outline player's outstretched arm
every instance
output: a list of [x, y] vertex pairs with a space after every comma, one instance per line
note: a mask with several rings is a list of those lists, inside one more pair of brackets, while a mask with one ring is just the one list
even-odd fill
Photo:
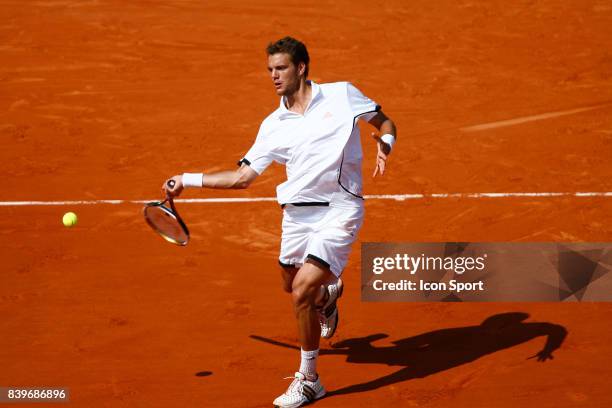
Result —
[[377, 151], [376, 164], [373, 176], [374, 178], [379, 172], [381, 176], [384, 175], [387, 160], [397, 137], [397, 131], [394, 122], [380, 110], [373, 118], [369, 120], [369, 123], [379, 130], [380, 136], [373, 132], [372, 135], [377, 142]]
[[[174, 176], [164, 182], [162, 189], [164, 193], [173, 198], [179, 196], [185, 187], [200, 187], [220, 189], [245, 189], [254, 181], [258, 174], [246, 164], [242, 164], [240, 168], [234, 171], [222, 171], [211, 173], [202, 174], [186, 173]], [[175, 181], [174, 189], [169, 188], [167, 183], [170, 179]]]

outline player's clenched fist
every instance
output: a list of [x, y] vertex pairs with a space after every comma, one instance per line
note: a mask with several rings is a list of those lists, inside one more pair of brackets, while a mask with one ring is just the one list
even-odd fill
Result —
[[182, 175], [175, 175], [164, 182], [162, 187], [162, 191], [170, 198], [178, 197], [180, 195], [184, 188], [182, 181]]

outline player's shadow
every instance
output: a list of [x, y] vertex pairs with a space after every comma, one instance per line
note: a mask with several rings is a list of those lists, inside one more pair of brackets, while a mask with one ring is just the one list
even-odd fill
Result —
[[[542, 361], [553, 358], [552, 352], [560, 347], [567, 334], [567, 330], [562, 326], [550, 323], [534, 322], [523, 322], [530, 316], [526, 313], [516, 312], [492, 315], [479, 325], [438, 330], [394, 341], [392, 346], [375, 347], [372, 343], [389, 336], [383, 333], [373, 334], [368, 336], [343, 340], [332, 345], [332, 349], [320, 349], [320, 355], [347, 355], [346, 362], [358, 364], [384, 364], [403, 367], [394, 373], [368, 381], [348, 386], [329, 392], [327, 396], [369, 391], [400, 382], [416, 378], [422, 378], [475, 360], [483, 356], [523, 343], [540, 336], [545, 336], [546, 340], [542, 350], [530, 357]], [[259, 336], [251, 335], [254, 339], [275, 345], [299, 350], [299, 347]]]

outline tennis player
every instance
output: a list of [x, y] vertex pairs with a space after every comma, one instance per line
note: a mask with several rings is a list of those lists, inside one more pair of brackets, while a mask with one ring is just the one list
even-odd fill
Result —
[[262, 122], [254, 144], [239, 162], [238, 170], [209, 173], [186, 173], [172, 177], [176, 184], [171, 190], [164, 181], [163, 189], [169, 196], [176, 197], [186, 188], [242, 189], [247, 187], [274, 161], [286, 165], [287, 180], [277, 187], [277, 198], [284, 211], [281, 246], [279, 259], [284, 290], [292, 295], [301, 346], [301, 364], [286, 392], [274, 400], [274, 405], [283, 408], [298, 407], [320, 398], [326, 394], [316, 370], [320, 337], [331, 338], [338, 324], [337, 300], [341, 296], [343, 285], [340, 277], [347, 262], [350, 250], [364, 219], [364, 205], [362, 195], [362, 153], [358, 120], [364, 120], [374, 126], [382, 136], [371, 135], [376, 139], [378, 149], [373, 177], [384, 174], [388, 157], [396, 138], [396, 127], [376, 103], [362, 94], [356, 87], [347, 82], [320, 84], [308, 80], [309, 57], [305, 44], [293, 38], [286, 37], [267, 46], [268, 68], [276, 92], [280, 97], [280, 106]]

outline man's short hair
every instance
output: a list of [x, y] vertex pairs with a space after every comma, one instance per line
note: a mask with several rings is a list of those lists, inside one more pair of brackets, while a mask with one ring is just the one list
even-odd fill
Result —
[[269, 44], [266, 50], [268, 55], [273, 55], [279, 53], [288, 53], [293, 64], [297, 65], [302, 61], [305, 65], [304, 77], [308, 76], [310, 58], [305, 44], [294, 38], [288, 36]]

